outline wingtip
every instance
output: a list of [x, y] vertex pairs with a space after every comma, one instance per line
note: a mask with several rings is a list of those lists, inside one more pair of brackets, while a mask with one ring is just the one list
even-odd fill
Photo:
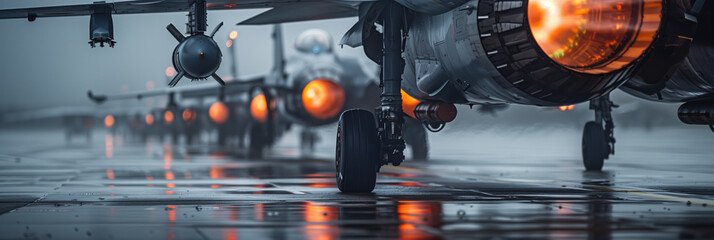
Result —
[[95, 96], [91, 90], [88, 90], [87, 93], [88, 98], [97, 104], [102, 104], [105, 100], [106, 102], [107, 97], [105, 96]]

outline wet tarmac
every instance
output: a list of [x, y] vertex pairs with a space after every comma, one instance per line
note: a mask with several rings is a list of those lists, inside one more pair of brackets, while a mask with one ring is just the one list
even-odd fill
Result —
[[97, 132], [88, 144], [81, 138], [65, 144], [61, 130], [0, 130], [0, 239], [347, 239], [394, 238], [404, 239], [475, 238], [590, 238], [595, 239], [628, 238], [667, 239], [680, 238], [714, 238], [714, 134], [698, 128], [668, 128], [650, 132], [635, 130], [617, 132], [617, 154], [607, 161], [603, 172], [583, 172], [579, 156], [580, 132], [572, 129], [505, 131], [451, 131], [430, 135], [433, 159], [427, 162], [406, 162], [401, 167], [383, 167], [374, 193], [357, 195], [339, 193], [335, 186], [331, 131], [326, 129], [315, 153], [301, 157], [296, 136], [287, 136], [265, 160], [245, 159], [239, 150], [208, 145], [188, 146], [153, 141], [143, 143], [130, 137]]

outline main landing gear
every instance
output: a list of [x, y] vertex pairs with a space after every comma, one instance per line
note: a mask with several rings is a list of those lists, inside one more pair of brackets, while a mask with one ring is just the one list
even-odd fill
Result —
[[381, 105], [376, 111], [376, 117], [369, 111], [357, 109], [344, 112], [340, 117], [337, 134], [336, 155], [336, 178], [338, 187], [342, 192], [351, 193], [367, 193], [372, 191], [376, 184], [376, 175], [380, 166], [388, 164], [399, 165], [404, 159], [405, 142], [402, 137], [402, 126], [404, 121], [401, 104], [401, 77], [404, 67], [403, 60], [401, 56], [402, 48], [404, 13], [405, 9], [394, 1], [388, 1], [382, 14], [383, 34], [383, 46], [381, 86], [382, 88]]
[[595, 110], [595, 121], [590, 121], [585, 124], [583, 132], [582, 145], [582, 149], [583, 163], [587, 171], [599, 171], [603, 168], [604, 159], [608, 159], [611, 154], [614, 155], [615, 140], [613, 131], [614, 125], [611, 114], [611, 109], [619, 107], [610, 100], [609, 94], [590, 101], [590, 109]]

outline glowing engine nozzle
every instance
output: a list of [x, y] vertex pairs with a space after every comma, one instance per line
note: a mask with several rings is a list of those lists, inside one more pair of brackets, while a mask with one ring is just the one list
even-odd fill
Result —
[[185, 109], [182, 113], [182, 118], [186, 124], [187, 123], [189, 125], [193, 124], [195, 122], [196, 118], [196, 113], [194, 110], [190, 109]]
[[258, 94], [251, 100], [250, 107], [250, 111], [252, 118], [256, 121], [261, 123], [265, 123], [267, 121], [268, 113], [267, 102], [266, 98], [264, 94]]
[[146, 113], [145, 119], [145, 123], [149, 126], [153, 124], [155, 120], [153, 114], [149, 113], [147, 115]]
[[303, 89], [302, 94], [302, 102], [305, 109], [312, 117], [323, 120], [331, 118], [337, 115], [341, 111], [345, 101], [345, 93], [342, 87], [336, 82], [326, 79], [315, 79], [307, 84]]
[[114, 125], [115, 121], [114, 117], [111, 115], [107, 115], [104, 119], [104, 123], [107, 128], [111, 128]]
[[229, 115], [229, 110], [227, 106], [222, 102], [216, 102], [212, 104], [211, 105], [209, 109], [209, 117], [213, 122], [217, 124], [221, 124], [225, 123], [228, 119]]
[[169, 125], [173, 122], [174, 118], [174, 115], [172, 111], [170, 110], [168, 110], [164, 112], [164, 122], [168, 125]]
[[659, 28], [662, 9], [662, 0], [598, 0], [529, 0], [528, 5], [528, 23], [533, 37], [543, 52], [559, 64], [575, 71], [593, 74], [606, 73], [621, 69], [635, 60], [647, 49], [653, 40]]

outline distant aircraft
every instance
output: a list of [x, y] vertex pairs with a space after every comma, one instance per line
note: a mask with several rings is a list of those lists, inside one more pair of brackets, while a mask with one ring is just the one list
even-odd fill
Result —
[[34, 124], [44, 126], [48, 126], [61, 125], [65, 133], [65, 139], [68, 143], [77, 135], [85, 137], [86, 141], [90, 142], [92, 138], [92, 130], [99, 127], [103, 127], [113, 133], [117, 133], [123, 130], [129, 123], [129, 113], [135, 110], [132, 108], [127, 108], [123, 107], [106, 109], [100, 109], [89, 107], [55, 107], [51, 108], [24, 111], [5, 113], [0, 115], [0, 124], [4, 125], [19, 124]]
[[[219, 129], [219, 143], [224, 144], [226, 138], [233, 136], [242, 139], [246, 132], [249, 136], [249, 156], [254, 157], [261, 157], [265, 148], [271, 146], [283, 133], [294, 125], [302, 126], [300, 143], [305, 149], [311, 150], [318, 138], [312, 128], [336, 122], [343, 111], [356, 108], [373, 109], [378, 106], [379, 86], [371, 73], [355, 58], [340, 57], [334, 53], [332, 39], [327, 32], [317, 29], [310, 29], [299, 35], [295, 42], [295, 48], [299, 53], [287, 59], [284, 58], [281, 25], [275, 25], [273, 34], [275, 50], [273, 68], [270, 73], [247, 80], [228, 81], [224, 87], [206, 87], [162, 90], [107, 96], [98, 96], [90, 92], [89, 98], [100, 103], [110, 99], [143, 98], [152, 96], [169, 95], [169, 100], [164, 114], [152, 114], [156, 120], [165, 119], [165, 115], [177, 116], [176, 121], [161, 132], [170, 132], [176, 142], [179, 135], [188, 130], [190, 125], [200, 129], [200, 124], [189, 125], [179, 119], [183, 111], [191, 111], [199, 116], [191, 121], [201, 121], [201, 116], [208, 115], [212, 121]], [[428, 147], [425, 130], [418, 121], [410, 119], [406, 139], [412, 147], [414, 159], [427, 159]], [[210, 106], [202, 105], [191, 108], [181, 107], [176, 99], [179, 95], [181, 99], [217, 97], [217, 101]], [[195, 133], [201, 130], [191, 131]]]
[[[246, 8], [251, 3], [260, 2], [275, 8], [243, 22], [242, 24], [264, 24], [352, 16], [358, 15], [359, 20], [344, 36], [340, 43], [351, 46], [363, 46], [366, 56], [381, 65], [381, 104], [375, 115], [371, 111], [355, 109], [344, 112], [339, 121], [336, 159], [338, 188], [345, 192], [369, 192], [374, 189], [378, 168], [388, 164], [398, 165], [404, 160], [403, 109], [436, 132], [457, 116], [454, 104], [491, 104], [510, 103], [541, 106], [562, 106], [588, 101], [595, 112], [595, 121], [585, 123], [582, 148], [584, 165], [587, 170], [601, 170], [604, 159], [612, 154], [615, 141], [611, 111], [614, 106], [608, 94], [620, 86], [636, 96], [654, 100], [684, 102], [678, 113], [683, 123], [708, 125], [714, 130], [714, 78], [711, 74], [711, 65], [714, 48], [712, 42], [712, 1], [670, 0], [589, 1], [547, 0], [513, 1], [482, 0], [478, 1], [458, 0], [429, 1], [415, 0], [371, 1], [306, 1], [291, 5], [277, 1], [241, 1]], [[0, 17], [37, 17], [39, 12], [46, 14], [85, 9], [90, 5], [56, 8], [0, 10]], [[183, 11], [188, 5], [203, 6], [202, 0], [163, 6], [160, 11]], [[402, 107], [401, 90], [421, 101], [416, 106]], [[146, 8], [135, 4], [130, 12], [158, 12], [153, 8], [165, 3], [147, 4]]]

